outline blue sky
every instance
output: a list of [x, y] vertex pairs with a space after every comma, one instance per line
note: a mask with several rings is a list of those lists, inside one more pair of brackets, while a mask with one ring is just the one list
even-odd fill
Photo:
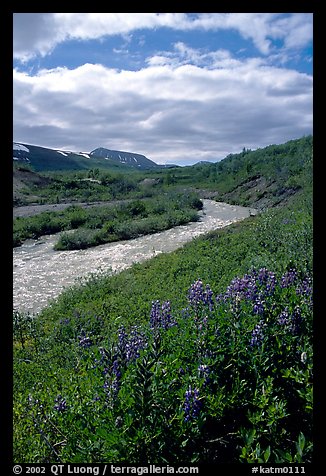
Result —
[[193, 164], [201, 160], [217, 161], [229, 154], [241, 151], [244, 147], [254, 149], [275, 143], [280, 143], [312, 133], [312, 96], [313, 92], [312, 63], [313, 15], [308, 13], [196, 13], [192, 14], [184, 13], [92, 13], [15, 13], [13, 17], [14, 25], [14, 72], [14, 141], [67, 150], [89, 152], [98, 146], [140, 153], [159, 163]]

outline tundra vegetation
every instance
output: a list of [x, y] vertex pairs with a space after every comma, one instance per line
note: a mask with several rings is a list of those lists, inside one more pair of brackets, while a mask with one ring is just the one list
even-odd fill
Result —
[[[113, 276], [105, 274], [91, 275], [64, 292], [37, 316], [14, 311], [13, 329], [14, 341], [14, 457], [17, 462], [39, 463], [74, 462], [103, 462], [139, 464], [166, 464], [240, 462], [299, 463], [312, 461], [313, 317], [312, 218], [312, 138], [308, 137], [282, 145], [229, 157], [218, 163], [152, 173], [154, 178], [162, 178], [162, 187], [188, 187], [209, 190], [244, 205], [262, 204], [260, 214], [198, 238], [177, 251], [160, 255]], [[219, 182], [217, 171], [225, 167], [225, 182]], [[215, 170], [209, 177], [199, 179], [209, 170]]]

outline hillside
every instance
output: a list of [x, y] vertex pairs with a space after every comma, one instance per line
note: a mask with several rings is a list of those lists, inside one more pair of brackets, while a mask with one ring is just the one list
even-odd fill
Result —
[[[56, 169], [51, 172], [38, 170], [41, 186], [35, 186], [35, 174], [25, 174], [24, 189], [20, 186], [18, 192], [16, 180], [14, 180], [14, 197], [18, 196], [21, 204], [33, 201], [45, 203], [50, 202], [76, 200], [81, 201], [85, 200], [90, 201], [120, 199], [127, 195], [140, 198], [153, 193], [162, 193], [172, 188], [181, 191], [194, 189], [203, 198], [214, 198], [219, 201], [262, 209], [284, 203], [292, 196], [296, 194], [305, 186], [312, 183], [312, 137], [308, 136], [279, 145], [273, 145], [253, 151], [245, 150], [241, 153], [230, 155], [216, 163], [201, 163], [191, 166], [170, 168], [156, 167], [148, 168], [128, 165], [129, 158], [135, 165], [138, 156], [133, 154], [129, 157], [120, 155], [126, 162], [122, 164], [109, 157], [104, 159], [107, 149], [99, 149], [104, 157], [94, 158], [79, 157], [77, 167], [85, 163], [85, 170], [61, 170], [60, 175]], [[73, 157], [69, 159], [58, 152], [52, 151], [55, 155], [49, 162], [49, 167], [58, 167], [58, 156], [62, 160], [64, 168], [74, 166]], [[14, 179], [17, 169], [26, 168], [27, 161], [14, 161]], [[41, 177], [52, 177], [52, 182], [45, 182]], [[15, 151], [23, 157], [26, 151]], [[37, 170], [37, 164], [34, 160], [33, 170]], [[39, 160], [45, 160], [44, 155]], [[40, 153], [39, 147], [36, 152]]]
[[142, 155], [127, 152], [115, 151], [110, 151], [107, 149], [98, 148], [91, 152], [74, 152], [63, 150], [58, 150], [32, 145], [13, 142], [13, 161], [28, 164], [36, 171], [65, 170], [85, 170], [98, 167], [103, 169], [112, 168], [112, 166], [118, 167], [122, 169], [130, 168], [146, 169], [159, 166], [153, 162]]
[[102, 158], [106, 160], [110, 160], [133, 167], [136, 167], [141, 169], [145, 169], [159, 167], [157, 164], [143, 155], [139, 154], [121, 151], [111, 150], [104, 148], [100, 147], [90, 152], [90, 156], [94, 158]]
[[193, 166], [176, 169], [166, 172], [166, 181], [171, 184], [182, 186], [193, 186], [202, 191], [207, 198], [214, 196], [216, 200], [246, 206], [252, 206], [259, 209], [267, 208], [287, 201], [289, 197], [295, 194], [307, 185], [307, 180], [311, 185], [312, 177], [312, 148], [313, 140], [312, 135], [277, 145], [273, 145], [253, 151], [245, 150], [238, 154], [232, 154], [217, 163], [200, 163]]

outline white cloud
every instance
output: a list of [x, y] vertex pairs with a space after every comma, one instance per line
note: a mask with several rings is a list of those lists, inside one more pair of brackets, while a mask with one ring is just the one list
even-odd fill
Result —
[[[86, 64], [75, 69], [60, 68], [40, 71], [33, 77], [26, 72], [14, 71], [14, 139], [19, 142], [42, 145], [59, 149], [82, 150], [88, 152], [99, 146], [141, 153], [160, 163], [170, 162], [184, 164], [204, 160], [219, 160], [229, 153], [241, 151], [244, 146], [254, 149], [273, 143], [280, 143], [312, 132], [312, 77], [292, 70], [270, 66], [260, 59], [236, 60], [225, 50], [207, 53], [191, 49], [180, 42], [171, 55], [148, 59], [148, 66], [138, 71], [119, 71], [96, 64]], [[180, 56], [181, 51], [183, 58], [191, 56], [197, 64], [186, 64]]]
[[280, 17], [276, 14], [256, 13], [202, 13], [194, 16], [183, 13], [15, 13], [14, 18], [14, 56], [17, 60], [26, 61], [37, 55], [44, 56], [52, 51], [58, 43], [71, 39], [88, 40], [113, 35], [123, 35], [126, 39], [130, 33], [142, 29], [152, 29], [163, 27], [178, 30], [209, 30], [213, 31], [231, 29], [237, 31], [243, 38], [250, 39], [262, 54], [268, 54], [271, 49], [271, 39], [279, 39], [283, 41], [285, 46], [289, 48], [302, 47], [312, 39], [312, 14], [291, 14], [287, 17]]

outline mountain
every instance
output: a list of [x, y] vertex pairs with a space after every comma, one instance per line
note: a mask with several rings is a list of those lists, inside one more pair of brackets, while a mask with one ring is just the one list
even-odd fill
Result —
[[74, 152], [70, 151], [53, 149], [22, 143], [13, 142], [13, 160], [19, 162], [31, 165], [33, 169], [37, 171], [54, 170], [78, 170], [96, 168], [112, 168], [112, 167], [124, 169], [129, 168], [136, 168], [141, 170], [161, 167], [143, 155], [129, 152], [116, 151], [112, 151], [108, 149], [100, 148], [96, 149], [89, 153], [85, 152]]
[[106, 160], [110, 159], [118, 162], [122, 164], [125, 164], [130, 166], [144, 169], [160, 167], [157, 164], [143, 155], [135, 153], [128, 152], [122, 151], [112, 150], [100, 147], [90, 152], [90, 157], [102, 158]]

